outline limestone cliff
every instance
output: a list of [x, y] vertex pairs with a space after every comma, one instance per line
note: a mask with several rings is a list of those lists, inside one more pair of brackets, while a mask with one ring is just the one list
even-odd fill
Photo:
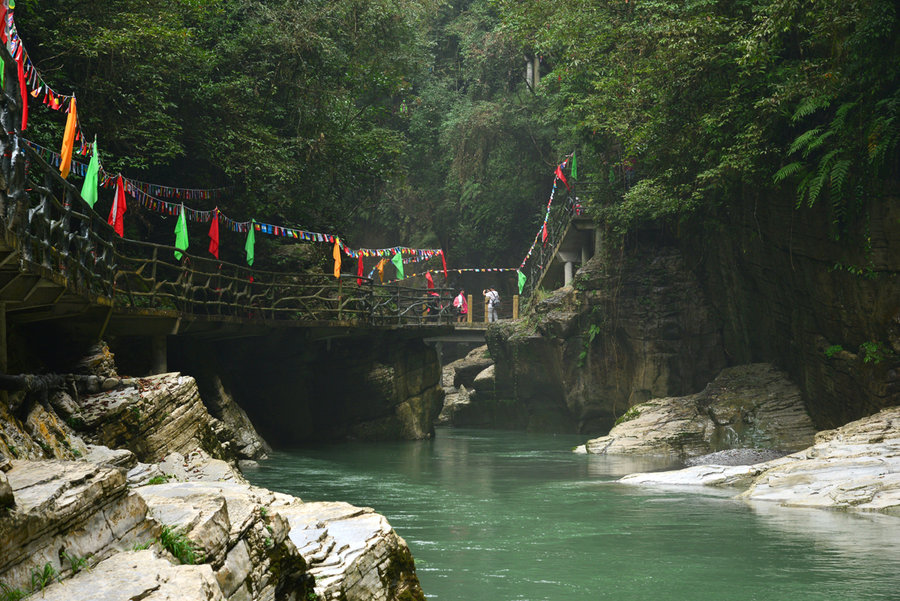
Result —
[[20, 458], [9, 461], [0, 453], [0, 584], [13, 594], [40, 591], [43, 598], [109, 601], [178, 599], [188, 601], [308, 600], [385, 601], [424, 599], [408, 547], [381, 515], [342, 503], [304, 503], [301, 499], [250, 486], [233, 465], [232, 440], [205, 409], [193, 379], [176, 373], [138, 379], [67, 377], [70, 393], [49, 390], [48, 399], [22, 397], [13, 412], [2, 402], [0, 451]]
[[900, 201], [890, 199], [868, 205], [866, 218], [846, 227], [839, 240], [827, 205], [795, 210], [793, 200], [759, 199], [751, 190], [700, 221], [684, 223], [677, 231], [647, 230], [606, 246], [606, 251], [581, 267], [573, 285], [534, 299], [532, 310], [521, 322], [492, 325], [486, 338], [496, 364], [497, 397], [511, 400], [535, 422], [551, 420], [583, 432], [604, 432], [633, 405], [651, 398], [697, 393], [725, 366], [761, 362], [775, 363], [797, 383], [817, 428], [832, 427], [900, 402]]
[[721, 342], [720, 327], [706, 302], [700, 286], [676, 249], [640, 251], [630, 257], [595, 257], [579, 270], [574, 287], [565, 287], [534, 303], [533, 313], [516, 323], [500, 323], [490, 328], [487, 335], [491, 356], [495, 359], [497, 396], [533, 408], [534, 421], [544, 420], [541, 414], [554, 413], [556, 421], [582, 432], [605, 432], [631, 405], [656, 397], [687, 394], [701, 390], [726, 364]]

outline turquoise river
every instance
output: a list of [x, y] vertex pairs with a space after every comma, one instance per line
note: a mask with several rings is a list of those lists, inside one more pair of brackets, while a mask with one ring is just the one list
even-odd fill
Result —
[[421, 584], [428, 598], [443, 601], [557, 601], [607, 599], [619, 601], [900, 600], [900, 517], [781, 507], [733, 500], [734, 490], [636, 488], [614, 482], [621, 474], [667, 468], [658, 462], [575, 455], [569, 451], [584, 438], [481, 430], [439, 429], [435, 440], [398, 443], [340, 443], [279, 452], [246, 475], [255, 484], [309, 500], [339, 500], [370, 507], [385, 515], [413, 551]]

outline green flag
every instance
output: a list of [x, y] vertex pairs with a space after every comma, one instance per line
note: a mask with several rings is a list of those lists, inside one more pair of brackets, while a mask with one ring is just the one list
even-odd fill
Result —
[[255, 220], [251, 220], [250, 226], [245, 245], [245, 248], [248, 265], [252, 266], [254, 259], [255, 233]]
[[92, 155], [84, 179], [81, 196], [92, 209], [98, 198], [99, 153], [96, 140], [96, 138], [93, 143], [93, 148]]
[[[175, 248], [186, 251], [188, 247], [188, 236], [184, 206], [182, 203], [181, 211], [178, 218], [175, 229], [176, 240], [175, 241]], [[176, 249], [174, 255], [177, 260], [181, 260], [183, 254]]]
[[391, 260], [395, 266], [397, 271], [397, 279], [400, 280], [404, 279], [404, 271], [402, 257], [398, 251]]
[[571, 169], [570, 174], [572, 179], [577, 179], [577, 164], [576, 153], [573, 151], [572, 159], [571, 164]]
[[519, 294], [521, 295], [527, 278], [526, 277], [524, 273], [523, 273], [519, 270], [518, 272], [517, 270], [518, 278], [518, 286]]

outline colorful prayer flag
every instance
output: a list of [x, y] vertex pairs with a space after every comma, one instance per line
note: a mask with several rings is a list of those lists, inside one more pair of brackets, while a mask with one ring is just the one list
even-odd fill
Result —
[[123, 219], [126, 209], [125, 194], [122, 176], [118, 175], [116, 183], [116, 187], [115, 194], [109, 217], [108, 222], [120, 237], [124, 237], [124, 223]]
[[334, 268], [334, 278], [340, 278], [341, 270], [341, 260], [340, 243], [339, 238], [335, 238], [333, 250]]
[[397, 272], [397, 279], [400, 280], [404, 279], [404, 274], [403, 261], [401, 253], [399, 251], [392, 257], [391, 262], [395, 265]]
[[177, 260], [181, 260], [183, 255], [179, 250], [186, 251], [189, 244], [188, 239], [188, 235], [184, 205], [182, 204], [180, 213], [176, 223], [175, 232], [176, 239], [175, 244], [176, 249], [180, 249], [174, 252], [174, 255]]
[[60, 169], [61, 176], [65, 179], [69, 174], [72, 162], [72, 154], [77, 127], [77, 121], [76, 98], [73, 96], [71, 100], [64, 135], [62, 147], [60, 155], [61, 158]]
[[519, 270], [518, 272], [517, 270], [518, 278], [518, 286], [519, 294], [521, 295], [526, 281], [526, 277], [524, 273], [523, 273]]
[[577, 163], [576, 154], [573, 150], [571, 165], [570, 175], [573, 180], [577, 179]]
[[248, 265], [252, 266], [254, 261], [255, 232], [255, 221], [251, 221], [250, 227], [248, 229], [248, 233], [245, 245], [245, 248]]
[[209, 232], [208, 235], [210, 239], [209, 248], [209, 252], [219, 259], [219, 226], [218, 211], [217, 207], [214, 211]]
[[555, 173], [556, 177], [562, 181], [566, 185], [567, 190], [572, 191], [562, 171], [562, 165], [558, 165]]
[[86, 172], [81, 194], [82, 197], [89, 206], [93, 208], [98, 198], [99, 155], [96, 138], [93, 144], [92, 156]]

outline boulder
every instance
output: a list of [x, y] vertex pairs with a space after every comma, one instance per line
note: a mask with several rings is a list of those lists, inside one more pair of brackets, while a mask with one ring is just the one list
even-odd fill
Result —
[[620, 483], [648, 485], [683, 485], [750, 486], [740, 497], [747, 500], [776, 502], [786, 506], [879, 511], [900, 515], [900, 407], [886, 409], [875, 415], [852, 422], [840, 428], [817, 433], [814, 445], [804, 450], [768, 462], [741, 466], [703, 465], [667, 472], [632, 474], [621, 479]]
[[385, 518], [369, 508], [360, 508], [344, 503], [304, 503], [281, 496], [271, 508], [287, 518], [290, 525], [290, 537], [308, 563], [310, 572], [316, 579], [315, 592], [327, 601], [362, 601], [425, 600], [418, 581], [413, 560], [405, 541], [395, 533]]
[[152, 549], [120, 553], [102, 561], [88, 571], [82, 571], [72, 578], [52, 584], [43, 590], [40, 597], [46, 601], [72, 601], [77, 599], [95, 601], [215, 601], [226, 601], [209, 565], [174, 565]]
[[6, 475], [3, 471], [0, 471], [0, 512], [8, 508], [14, 507], [15, 503], [14, 493]]
[[815, 445], [805, 450], [769, 464], [742, 496], [746, 499], [777, 502], [783, 505], [885, 511], [900, 515], [900, 407], [893, 407], [833, 430], [817, 433]]
[[443, 407], [437, 419], [437, 424], [444, 425], [448, 425], [453, 423], [454, 415], [463, 408], [467, 406], [471, 403], [469, 390], [462, 384], [459, 389], [453, 388], [447, 389], [445, 386], [445, 393]]
[[201, 449], [196, 449], [186, 455], [175, 452], [169, 454], [158, 465], [161, 471], [170, 478], [177, 481], [221, 482], [230, 482], [247, 483], [238, 469], [229, 462], [211, 457]]
[[473, 381], [473, 387], [478, 392], [480, 397], [487, 396], [493, 396], [495, 391], [495, 372], [494, 365], [490, 365], [478, 374]]
[[360, 508], [344, 503], [305, 503], [298, 498], [239, 483], [186, 482], [144, 486], [137, 490], [159, 522], [184, 533], [195, 545], [204, 561], [212, 566], [217, 579], [227, 599], [267, 599], [282, 590], [298, 591], [312, 585], [311, 576], [315, 577], [315, 592], [324, 600], [369, 601], [424, 600], [415, 572], [414, 564], [406, 543], [395, 533], [385, 518], [369, 508]]
[[14, 461], [12, 469], [6, 474], [15, 496], [16, 508], [0, 516], [0, 579], [10, 587], [26, 589], [31, 585], [31, 570], [41, 570], [49, 563], [56, 572], [64, 575], [71, 572], [73, 567], [61, 555], [61, 549], [71, 557], [100, 559], [154, 537], [156, 533], [156, 524], [146, 519], [147, 507], [141, 498], [128, 491], [124, 474], [121, 470], [82, 462], [52, 461]]
[[758, 448], [792, 451], [805, 447], [812, 443], [815, 432], [798, 389], [784, 373], [767, 364], [750, 364], [726, 369], [700, 393], [683, 397], [671, 397], [656, 399], [632, 407], [606, 436], [588, 441], [585, 447], [590, 454], [652, 454], [691, 457], [725, 449]]
[[488, 367], [494, 363], [488, 354], [487, 344], [471, 350], [465, 357], [449, 363], [444, 369], [446, 373], [452, 373], [452, 386], [456, 387], [465, 386], [471, 389], [476, 376], [482, 372]]

